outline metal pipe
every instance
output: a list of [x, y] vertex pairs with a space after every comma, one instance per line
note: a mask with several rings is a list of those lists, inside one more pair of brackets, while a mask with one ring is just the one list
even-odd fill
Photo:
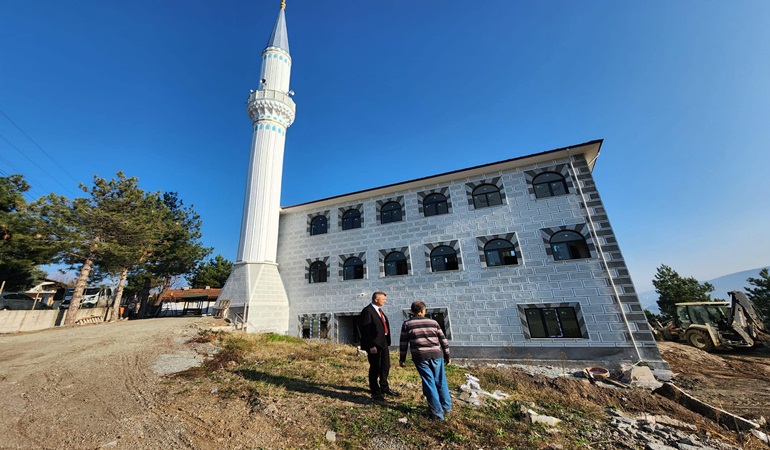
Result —
[[[592, 216], [590, 208], [587, 204], [587, 200], [580, 184], [573, 162], [573, 158], [571, 153], [571, 149], [567, 149], [569, 158], [571, 172], [585, 208], [587, 217], [589, 224], [589, 229], [594, 240], [597, 251], [607, 273], [615, 298], [617, 302], [624, 322], [627, 329], [633, 346], [638, 358], [637, 364], [643, 360], [624, 310], [617, 287], [603, 251], [601, 245]], [[599, 157], [598, 153], [591, 163]]]

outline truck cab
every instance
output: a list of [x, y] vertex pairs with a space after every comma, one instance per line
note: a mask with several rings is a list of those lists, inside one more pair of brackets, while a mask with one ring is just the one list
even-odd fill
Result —
[[695, 347], [708, 352], [718, 349], [739, 348], [755, 348], [768, 338], [768, 331], [764, 323], [764, 319], [756, 309], [754, 304], [740, 291], [730, 291], [731, 302], [692, 302], [676, 304], [676, 318], [664, 330], [663, 336], [672, 340], [684, 341]]

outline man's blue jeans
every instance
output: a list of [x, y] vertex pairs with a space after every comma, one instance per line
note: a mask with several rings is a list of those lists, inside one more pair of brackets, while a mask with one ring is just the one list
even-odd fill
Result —
[[443, 420], [444, 416], [444, 412], [448, 412], [452, 409], [452, 404], [446, 378], [443, 358], [423, 360], [415, 362], [416, 369], [420, 375], [422, 382], [422, 391], [426, 398], [432, 414], [437, 418]]

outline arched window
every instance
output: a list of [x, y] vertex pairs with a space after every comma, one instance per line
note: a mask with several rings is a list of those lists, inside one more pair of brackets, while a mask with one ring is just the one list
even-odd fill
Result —
[[364, 279], [364, 266], [363, 262], [360, 258], [356, 257], [351, 257], [346, 259], [343, 265], [343, 280]]
[[561, 231], [556, 233], [551, 237], [550, 242], [553, 256], [555, 260], [564, 260], [590, 258], [590, 253], [584, 236], [579, 233], [572, 231]]
[[439, 246], [432, 250], [430, 256], [432, 272], [455, 270], [459, 269], [456, 252], [452, 247], [446, 246]]
[[324, 215], [320, 215], [315, 217], [311, 220], [310, 235], [326, 234], [328, 229], [327, 224], [327, 219]]
[[474, 208], [477, 209], [492, 206], [502, 205], [502, 199], [499, 188], [497, 186], [489, 184], [484, 184], [474, 189], [472, 194], [473, 198]]
[[385, 276], [406, 275], [408, 274], [408, 270], [407, 259], [405, 255], [401, 252], [392, 252], [387, 255], [384, 260], [385, 272]]
[[309, 272], [309, 283], [321, 283], [327, 281], [327, 267], [325, 263], [321, 261], [316, 261], [310, 265]]
[[448, 213], [448, 206], [446, 197], [442, 194], [438, 193], [434, 193], [426, 197], [423, 202], [424, 212], [424, 217], [446, 214]]
[[342, 225], [342, 229], [345, 230], [353, 229], [357, 228], [361, 228], [361, 212], [357, 209], [353, 208], [348, 210], [343, 214]]
[[514, 265], [518, 263], [515, 252], [515, 249], [512, 243], [504, 239], [495, 239], [488, 242], [484, 247], [486, 263], [487, 267], [507, 265]]
[[402, 221], [403, 213], [402, 208], [400, 203], [392, 201], [383, 205], [380, 211], [381, 215], [381, 223], [383, 224]]
[[563, 195], [568, 193], [567, 185], [564, 177], [560, 174], [552, 172], [545, 172], [534, 178], [532, 182], [536, 197], [537, 198], [542, 198]]

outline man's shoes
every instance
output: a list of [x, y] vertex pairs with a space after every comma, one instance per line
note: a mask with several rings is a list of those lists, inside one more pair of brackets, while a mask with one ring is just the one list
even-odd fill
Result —
[[378, 394], [373, 394], [372, 396], [372, 400], [376, 402], [384, 402], [385, 400], [385, 399], [382, 395]]
[[393, 397], [400, 397], [400, 395], [399, 393], [389, 389], [388, 390], [384, 390], [381, 392], [385, 395]]
[[424, 411], [419, 415], [429, 420], [442, 421], [444, 420], [444, 417], [438, 415], [434, 413], [428, 407], [428, 410]]

